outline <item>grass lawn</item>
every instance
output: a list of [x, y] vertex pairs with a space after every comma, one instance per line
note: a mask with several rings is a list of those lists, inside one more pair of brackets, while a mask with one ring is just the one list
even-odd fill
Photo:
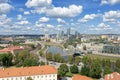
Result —
[[88, 57], [89, 57], [93, 59], [110, 59], [112, 61], [117, 61], [115, 60], [120, 59], [119, 57], [106, 56], [102, 55], [92, 54], [86, 54], [83, 56]]
[[70, 72], [67, 72], [66, 75], [68, 77], [72, 77], [74, 75]]

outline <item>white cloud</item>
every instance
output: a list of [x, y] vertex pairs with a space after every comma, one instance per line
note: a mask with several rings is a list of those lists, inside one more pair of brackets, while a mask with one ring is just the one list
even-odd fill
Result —
[[63, 19], [59, 18], [57, 18], [57, 22], [60, 24], [66, 24], [66, 23]]
[[100, 23], [100, 25], [99, 23], [97, 27], [93, 27], [89, 30], [94, 30], [101, 31], [99, 30], [104, 31], [113, 29], [109, 26], [111, 25], [107, 25], [103, 23]]
[[41, 22], [39, 23], [44, 22], [48, 22], [50, 19], [46, 17], [41, 17], [38, 22]]
[[22, 12], [25, 10], [23, 8], [19, 8], [19, 11]]
[[104, 22], [108, 22], [114, 24], [118, 26], [120, 26], [119, 23], [120, 25], [120, 11], [119, 10], [117, 11], [113, 11], [105, 12], [105, 14], [103, 16], [103, 20]]
[[10, 0], [0, 0], [0, 3], [6, 3]]
[[52, 0], [29, 0], [24, 4], [28, 7], [26, 8], [32, 8], [31, 13], [37, 13], [38, 14], [45, 13], [47, 16], [60, 18], [63, 17], [74, 17], [78, 15], [82, 12], [82, 9], [83, 7], [79, 5], [80, 6], [75, 5], [71, 5], [68, 7], [56, 7], [52, 4]]
[[54, 28], [54, 26], [50, 24], [45, 25], [48, 27], [46, 28]]
[[27, 25], [31, 23], [24, 17], [20, 14], [18, 15], [17, 16], [17, 20], [19, 20], [19, 22], [16, 22], [17, 24], [22, 25]]
[[52, 9], [48, 9], [46, 12], [47, 17], [48, 16], [60, 18], [65, 17], [74, 17], [78, 15], [82, 12], [82, 6], [71, 5], [68, 7], [53, 7]]
[[9, 11], [13, 9], [13, 8], [10, 4], [6, 3], [0, 3], [0, 12], [1, 14], [5, 14], [9, 12], [11, 12]]
[[112, 5], [119, 4], [120, 2], [120, 0], [101, 0], [101, 5], [109, 4]]
[[1, 15], [0, 16], [0, 26], [3, 27], [9, 26], [13, 24], [10, 23], [12, 23], [12, 19], [7, 17], [7, 15], [3, 14]]
[[29, 8], [34, 7], [32, 8], [39, 7], [43, 7], [50, 6], [52, 4], [52, 0], [28, 0], [25, 5]]
[[17, 14], [17, 19], [20, 20], [26, 20], [26, 18], [24, 18], [20, 13], [18, 16]]
[[98, 17], [98, 14], [88, 14], [86, 15], [81, 19], [78, 20], [78, 22], [86, 22], [90, 20], [92, 20], [97, 17]]
[[16, 23], [22, 25], [26, 25], [30, 24], [29, 21], [25, 20], [21, 21]]
[[24, 11], [25, 16], [26, 15], [29, 15], [31, 13], [28, 11]]
[[40, 23], [35, 23], [35, 26], [41, 28], [45, 28], [45, 25]]
[[33, 10], [31, 10], [31, 13], [38, 13], [36, 14], [46, 13], [44, 12], [48, 9], [45, 7], [40, 8], [42, 7], [38, 8], [40, 7], [38, 7]]

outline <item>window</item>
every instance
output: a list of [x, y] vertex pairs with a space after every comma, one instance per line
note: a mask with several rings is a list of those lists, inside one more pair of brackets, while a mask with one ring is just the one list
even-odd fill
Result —
[[36, 77], [39, 78], [39, 76]]

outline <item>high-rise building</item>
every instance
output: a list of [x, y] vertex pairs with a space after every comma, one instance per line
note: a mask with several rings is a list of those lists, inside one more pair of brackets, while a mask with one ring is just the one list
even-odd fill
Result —
[[80, 33], [77, 31], [75, 31], [75, 37], [78, 38], [79, 38]]
[[60, 31], [62, 32], [60, 34], [62, 38], [64, 35], [64, 31]]
[[70, 31], [70, 28], [68, 28], [67, 31], [67, 37], [70, 38], [70, 33], [71, 35]]

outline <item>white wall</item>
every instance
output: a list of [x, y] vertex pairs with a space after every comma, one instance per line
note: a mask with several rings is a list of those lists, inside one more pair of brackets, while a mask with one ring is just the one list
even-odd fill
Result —
[[0, 79], [1, 80], [26, 80], [27, 77], [30, 77], [34, 80], [57, 80], [57, 74], [47, 74], [45, 75], [38, 75], [26, 76], [14, 77], [1, 78]]

